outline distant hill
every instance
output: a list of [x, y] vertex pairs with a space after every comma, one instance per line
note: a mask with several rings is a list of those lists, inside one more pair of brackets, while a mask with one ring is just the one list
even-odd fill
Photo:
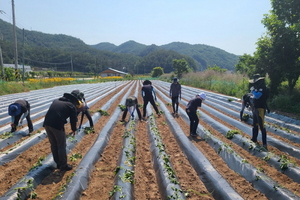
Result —
[[[154, 67], [163, 67], [165, 73], [173, 72], [172, 63], [172, 59], [178, 59], [185, 58], [194, 70], [203, 70], [210, 66], [218, 65], [223, 68], [233, 70], [234, 66], [237, 62], [238, 56], [230, 54], [223, 50], [213, 47], [205, 45], [192, 45], [185, 43], [176, 42], [160, 46], [154, 45], [144, 45], [131, 40], [124, 43], [118, 46], [107, 42], [94, 45], [88, 45], [78, 38], [62, 34], [48, 34], [36, 31], [24, 30], [24, 55], [25, 65], [29, 65], [34, 69], [46, 68], [50, 70], [64, 71], [68, 71], [72, 70], [97, 74], [101, 71], [110, 67], [118, 70], [122, 70], [134, 74], [139, 74], [150, 73]], [[1, 41], [1, 45], [4, 63], [10, 64], [14, 63], [14, 42], [12, 30], [12, 24], [6, 22], [0, 19], [0, 29], [3, 36], [3, 41]], [[17, 35], [19, 56], [18, 57], [19, 63], [22, 63], [23, 43], [23, 29], [16, 28]]]
[[208, 66], [212, 66], [216, 65], [229, 70], [234, 70], [234, 66], [238, 63], [238, 56], [227, 52], [221, 49], [214, 47], [202, 44], [191, 45], [191, 44], [179, 42], [175, 42], [168, 44], [160, 46], [152, 45], [149, 46], [141, 44], [131, 40], [122, 44], [118, 46], [110, 43], [100, 43], [96, 45], [90, 45], [93, 47], [100, 50], [104, 50], [113, 52], [118, 53], [125, 53], [143, 57], [153, 52], [161, 49], [168, 50], [172, 50], [179, 53], [193, 58], [198, 64], [202, 70], [206, 69]]

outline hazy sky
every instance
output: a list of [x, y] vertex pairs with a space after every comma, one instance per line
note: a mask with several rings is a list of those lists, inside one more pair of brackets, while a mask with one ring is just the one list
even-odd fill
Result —
[[[53, 34], [64, 34], [78, 38], [90, 45], [102, 42], [107, 42], [119, 45], [130, 40], [143, 44], [148, 45], [154, 44], [159, 45], [167, 44], [173, 42], [183, 42], [191, 44], [204, 44], [216, 47], [237, 55], [241, 55], [245, 53], [252, 54], [256, 49], [256, 42], [266, 31], [261, 22], [264, 14], [268, 14], [271, 9], [270, 0], [14, 0], [16, 21], [16, 26], [22, 29], [31, 30]], [[4, 11], [4, 14], [0, 14], [0, 18], [12, 24], [12, 0], [0, 0], [0, 10]]]

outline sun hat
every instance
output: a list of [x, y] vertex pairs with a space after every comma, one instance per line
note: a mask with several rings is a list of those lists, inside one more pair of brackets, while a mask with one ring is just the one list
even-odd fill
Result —
[[14, 104], [10, 104], [8, 108], [8, 114], [11, 116], [16, 116], [20, 114], [21, 112], [21, 108], [20, 104], [16, 103], [12, 103]]
[[72, 94], [68, 93], [64, 93], [63, 96], [64, 97], [68, 99], [74, 103], [74, 104], [79, 105], [80, 104], [79, 101], [80, 101], [77, 96], [77, 95]]
[[84, 96], [84, 92], [83, 94], [80, 90], [74, 90], [70, 93], [73, 95], [77, 98], [77, 99], [82, 100]]
[[206, 98], [206, 94], [203, 92], [202, 92], [199, 94], [197, 95], [201, 97], [201, 99], [205, 100]]
[[260, 77], [260, 74], [254, 74], [253, 79], [248, 81], [250, 82], [248, 83], [255, 83], [259, 81], [260, 80], [262, 80], [266, 77]]

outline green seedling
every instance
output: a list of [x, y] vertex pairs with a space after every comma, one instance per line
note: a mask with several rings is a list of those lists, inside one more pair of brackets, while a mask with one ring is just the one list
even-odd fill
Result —
[[84, 130], [85, 135], [86, 134], [90, 134], [95, 133], [94, 128], [92, 127], [85, 127]]
[[109, 113], [107, 111], [100, 109], [96, 111], [98, 112], [102, 115], [105, 116], [109, 116]]
[[227, 132], [225, 136], [227, 139], [232, 139], [233, 138], [235, 134], [239, 134], [241, 133], [237, 130], [231, 130]]
[[228, 98], [228, 102], [231, 102], [235, 100], [231, 98]]
[[121, 176], [120, 177], [123, 182], [131, 182], [129, 183], [134, 184], [134, 171], [127, 169], [126, 169], [124, 174]]
[[30, 171], [37, 168], [37, 167], [42, 166], [42, 161], [46, 158], [44, 157], [40, 157], [37, 162], [38, 163], [36, 163], [31, 167], [29, 171]]
[[242, 121], [246, 121], [244, 122], [249, 121], [247, 120], [251, 117], [250, 116], [249, 114], [243, 114], [242, 119]]
[[7, 132], [3, 133], [0, 137], [0, 139], [8, 139], [12, 137], [13, 137], [14, 134], [10, 132]]
[[114, 185], [113, 189], [109, 192], [109, 197], [111, 197], [117, 192], [122, 192], [122, 187], [117, 185]]
[[122, 110], [120, 111], [125, 111], [126, 107], [125, 105], [119, 104], [118, 107]]
[[74, 153], [76, 154], [72, 154], [70, 157], [70, 159], [73, 163], [74, 162], [78, 159], [80, 158], [81, 160], [82, 156], [80, 153]]
[[[29, 189], [32, 191], [34, 191], [34, 188], [33, 179], [28, 179], [26, 183], [28, 185], [24, 187], [18, 187], [13, 190], [17, 190], [18, 191], [17, 196], [18, 198], [16, 199], [21, 199], [21, 193], [26, 190]], [[32, 196], [36, 198], [37, 196], [37, 194], [35, 193], [31, 193], [33, 194]], [[25, 180], [26, 182], [26, 179]]]

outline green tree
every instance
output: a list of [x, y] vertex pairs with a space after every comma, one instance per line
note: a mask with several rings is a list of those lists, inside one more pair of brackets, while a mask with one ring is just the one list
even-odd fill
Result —
[[[271, 76], [272, 73], [278, 73], [284, 78], [288, 81], [289, 91], [291, 95], [300, 74], [300, 9], [300, 0], [286, 0], [282, 1], [278, 0], [271, 0], [272, 9], [268, 15], [267, 13], [262, 21], [268, 31], [267, 33], [270, 38], [271, 45], [270, 46], [267, 57], [273, 59], [269, 59], [269, 65], [267, 71], [270, 75], [271, 82], [276, 82], [277, 75]], [[259, 58], [263, 58], [263, 56], [258, 53]], [[272, 68], [270, 67], [272, 64]]]
[[208, 66], [207, 70], [211, 70], [222, 73], [227, 71], [227, 69], [222, 68], [218, 67], [220, 66], [214, 65], [214, 67]]
[[175, 59], [172, 61], [174, 72], [179, 79], [181, 78], [184, 73], [187, 73], [192, 71], [188, 64], [188, 62], [183, 58], [181, 59]]
[[161, 67], [157, 67], [153, 68], [153, 69], [151, 73], [151, 76], [154, 77], [158, 77], [164, 74], [164, 69]]
[[235, 69], [237, 73], [244, 74], [248, 74], [248, 75], [252, 74], [256, 74], [254, 73], [256, 66], [256, 61], [254, 57], [248, 54], [245, 54], [241, 56], [240, 55], [238, 63], [235, 65]]

